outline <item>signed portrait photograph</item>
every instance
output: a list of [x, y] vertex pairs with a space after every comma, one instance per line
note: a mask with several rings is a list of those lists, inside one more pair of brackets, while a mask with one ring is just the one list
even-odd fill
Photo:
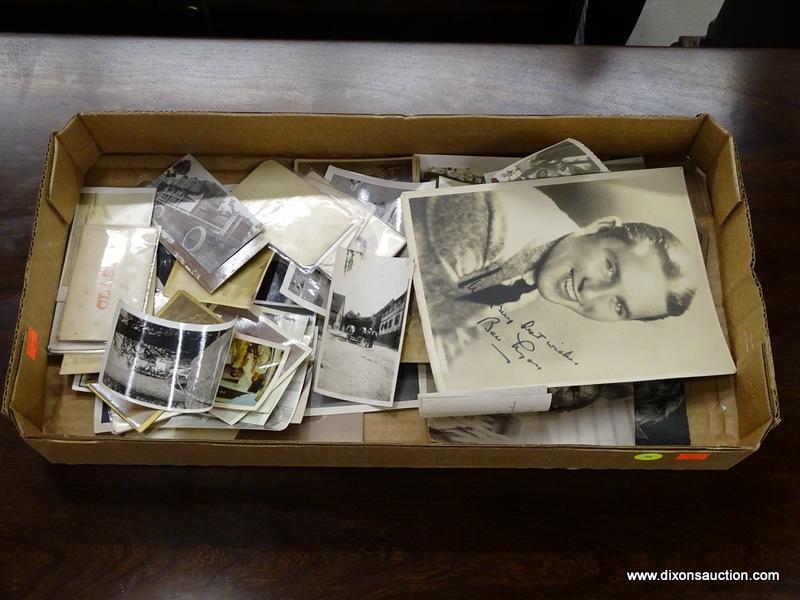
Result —
[[442, 392], [525, 385], [561, 386], [621, 382], [732, 373], [735, 369], [711, 292], [682, 169], [675, 167], [566, 177], [405, 193], [402, 200], [410, 256], [416, 260], [414, 279], [427, 346], [437, 387]]

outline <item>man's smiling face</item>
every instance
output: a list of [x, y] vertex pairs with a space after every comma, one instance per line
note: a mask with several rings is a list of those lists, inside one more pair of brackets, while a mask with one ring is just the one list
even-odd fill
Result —
[[653, 244], [646, 241], [631, 243], [605, 234], [616, 223], [611, 221], [607, 223], [594, 223], [583, 230], [564, 237], [553, 248], [545, 258], [537, 273], [536, 283], [541, 296], [548, 301], [567, 307], [587, 318], [600, 321], [614, 321], [657, 318], [668, 314], [667, 300], [671, 285], [664, 271], [663, 259]]

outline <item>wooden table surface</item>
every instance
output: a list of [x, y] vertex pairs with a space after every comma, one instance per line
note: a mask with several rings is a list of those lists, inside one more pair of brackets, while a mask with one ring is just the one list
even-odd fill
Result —
[[[632, 597], [690, 592], [704, 597], [761, 594], [792, 598], [800, 595], [800, 507], [798, 377], [797, 260], [800, 201], [800, 51], [436, 45], [0, 36], [0, 362], [8, 359], [47, 136], [79, 111], [142, 110], [298, 111], [306, 112], [555, 114], [560, 113], [683, 114], [710, 113], [731, 131], [738, 143], [756, 240], [757, 270], [765, 292], [784, 422], [754, 455], [729, 472], [488, 471], [222, 468], [70, 467], [49, 465], [23, 443], [7, 420], [0, 418], [0, 595], [63, 597], [275, 598], [384, 597]], [[779, 583], [627, 583], [626, 570], [780, 571]]]

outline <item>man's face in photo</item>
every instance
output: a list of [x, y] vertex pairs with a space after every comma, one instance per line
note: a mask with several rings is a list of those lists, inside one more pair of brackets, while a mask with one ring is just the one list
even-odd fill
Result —
[[665, 275], [661, 257], [655, 247], [648, 241], [631, 243], [605, 234], [612, 224], [596, 222], [583, 230], [562, 238], [547, 255], [537, 274], [537, 286], [542, 297], [551, 302], [567, 307], [587, 318], [600, 321], [615, 321], [657, 318], [667, 314], [667, 296], [671, 285]]

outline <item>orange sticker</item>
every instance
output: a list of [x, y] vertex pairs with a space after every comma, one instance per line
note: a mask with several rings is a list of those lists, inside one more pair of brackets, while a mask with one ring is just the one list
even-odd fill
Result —
[[700, 460], [698, 461], [706, 460], [710, 456], [710, 452], [704, 452], [702, 453], [680, 453], [676, 456], [676, 460]]
[[26, 349], [26, 354], [31, 360], [35, 360], [38, 354], [39, 346], [39, 336], [37, 331], [33, 328], [29, 327], [28, 331]]

